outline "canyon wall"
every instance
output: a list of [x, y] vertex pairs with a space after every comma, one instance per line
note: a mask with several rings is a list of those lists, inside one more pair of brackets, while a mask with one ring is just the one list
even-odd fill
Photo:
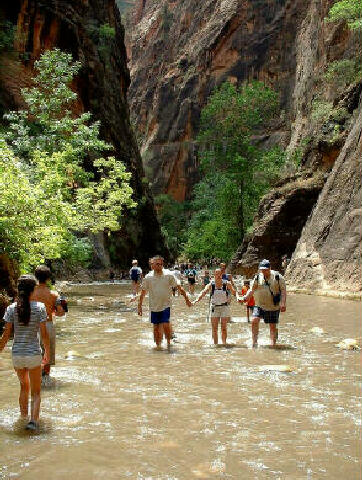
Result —
[[[23, 106], [20, 91], [26, 85], [30, 85], [33, 71], [33, 63], [45, 49], [56, 47], [72, 53], [73, 57], [83, 64], [73, 86], [79, 97], [76, 108], [79, 112], [90, 111], [94, 119], [101, 121], [101, 137], [113, 145], [117, 157], [123, 160], [132, 175], [131, 185], [134, 191], [134, 197], [138, 204], [137, 208], [127, 214], [121, 231], [105, 239], [105, 249], [100, 244], [102, 239], [97, 238], [97, 251], [106, 253], [98, 255], [94, 262], [94, 267], [106, 267], [109, 263], [107, 252], [110, 251], [112, 260], [123, 267], [129, 265], [132, 258], [137, 257], [142, 265], [147, 265], [149, 256], [157, 252], [164, 251], [163, 239], [155, 213], [151, 196], [144, 178], [144, 172], [138, 149], [130, 126], [127, 93], [130, 81], [124, 42], [124, 30], [120, 20], [119, 12], [114, 0], [84, 0], [75, 2], [55, 0], [18, 0], [0, 6], [0, 17], [9, 20], [17, 25], [15, 41], [15, 52], [2, 53], [0, 60], [0, 106], [2, 111]], [[108, 25], [114, 29], [114, 35], [102, 39], [100, 30], [103, 25]]]
[[212, 90], [226, 80], [236, 83], [254, 79], [263, 81], [280, 92], [282, 114], [271, 132], [266, 132], [265, 140], [279, 141], [285, 146], [289, 143], [290, 133], [289, 125], [295, 116], [292, 95], [294, 88], [296, 65], [296, 33], [306, 11], [306, 1], [276, 1], [207, 0], [201, 3], [190, 0], [169, 2], [165, 1], [140, 0], [135, 8], [132, 20], [128, 26], [128, 45], [132, 83], [129, 92], [130, 106], [142, 153], [146, 174], [151, 181], [153, 193], [168, 193], [180, 201], [189, 198], [193, 184], [198, 180], [198, 167], [195, 140], [198, 132], [200, 112]]
[[[350, 31], [345, 22], [326, 23], [325, 19], [334, 1], [262, 0], [257, 2], [236, 0], [174, 1], [138, 0], [132, 15], [128, 21], [126, 41], [132, 81], [129, 92], [131, 110], [146, 173], [154, 193], [167, 193], [180, 201], [189, 198], [193, 185], [199, 179], [196, 142], [199, 125], [200, 112], [213, 89], [226, 80], [237, 84], [256, 79], [275, 89], [280, 95], [280, 116], [263, 136], [261, 144], [267, 147], [277, 143], [289, 151], [297, 151], [301, 158], [299, 171], [287, 173], [261, 201], [252, 232], [246, 236], [230, 265], [232, 271], [249, 276], [255, 273], [260, 258], [270, 258], [274, 268], [281, 269], [281, 255], [292, 256], [306, 221], [312, 214], [318, 198], [354, 125], [362, 84], [355, 81], [341, 88], [325, 79], [327, 68], [335, 61], [352, 57], [359, 51], [361, 42], [358, 33]], [[349, 190], [339, 191], [342, 201], [348, 204]], [[354, 268], [358, 272], [359, 264], [354, 255]], [[333, 115], [323, 110], [327, 105]]]
[[338, 293], [349, 292], [361, 293], [361, 280], [362, 276], [361, 259], [362, 221], [362, 210], [361, 206], [362, 190], [362, 111], [361, 105], [352, 129], [324, 187], [312, 214], [304, 228], [286, 273], [286, 277], [290, 287], [313, 292], [317, 291]]

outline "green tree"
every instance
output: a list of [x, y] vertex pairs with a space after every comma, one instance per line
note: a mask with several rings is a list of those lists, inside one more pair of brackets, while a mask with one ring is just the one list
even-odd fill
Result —
[[258, 147], [255, 138], [263, 130], [278, 111], [279, 102], [276, 93], [258, 81], [238, 88], [230, 83], [226, 82], [212, 94], [201, 114], [201, 126], [198, 138], [200, 149], [200, 162], [203, 178], [194, 191], [194, 199], [191, 205], [192, 216], [187, 233], [187, 240], [184, 247], [185, 254], [193, 258], [216, 256], [229, 259], [242, 240], [246, 231], [252, 224], [253, 218], [261, 197], [269, 187], [272, 180], [279, 176], [281, 168], [286, 160], [286, 155], [278, 147], [266, 152]]
[[336, 2], [331, 8], [328, 15], [327, 20], [329, 22], [334, 22], [344, 20], [347, 22], [349, 27], [353, 30], [358, 30], [362, 29], [362, 0], [342, 0]]
[[184, 235], [187, 224], [188, 216], [188, 209], [189, 207], [188, 202], [178, 202], [169, 195], [165, 194], [160, 194], [155, 197], [155, 205], [158, 218], [160, 222], [163, 234], [172, 257], [177, 258], [180, 252], [184, 239]]
[[77, 117], [72, 114], [71, 108], [76, 96], [69, 86], [80, 67], [69, 55], [56, 49], [44, 53], [35, 65], [38, 72], [34, 80], [34, 87], [24, 90], [23, 94], [27, 109], [19, 112], [12, 112], [5, 117], [10, 122], [6, 138], [0, 142], [1, 170], [0, 194], [1, 198], [0, 236], [4, 239], [4, 249], [11, 257], [17, 258], [23, 270], [45, 259], [69, 258], [72, 262], [85, 260], [89, 253], [89, 243], [86, 237], [79, 238], [79, 233], [98, 232], [105, 229], [119, 230], [123, 209], [133, 207], [132, 190], [129, 184], [130, 176], [122, 162], [112, 156], [104, 158], [99, 155], [111, 146], [99, 139], [99, 122], [90, 123], [90, 114], [86, 113]]
[[50, 153], [72, 149], [77, 156], [84, 158], [110, 149], [112, 147], [99, 138], [100, 122], [90, 122], [91, 114], [87, 112], [77, 116], [73, 114], [72, 109], [78, 96], [71, 88], [71, 83], [81, 67], [80, 62], [72, 62], [72, 55], [57, 49], [44, 52], [39, 60], [35, 62], [34, 67], [37, 72], [33, 79], [33, 86], [21, 90], [26, 106], [24, 110], [10, 112], [3, 117], [10, 123], [6, 138], [16, 154], [26, 158], [36, 150]]

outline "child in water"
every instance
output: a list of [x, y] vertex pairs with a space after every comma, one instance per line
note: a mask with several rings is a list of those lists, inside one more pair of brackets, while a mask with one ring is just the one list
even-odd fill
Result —
[[[245, 301], [247, 318], [248, 323], [250, 323], [250, 312], [252, 312], [255, 305], [254, 295], [253, 297], [252, 295], [246, 303]], [[245, 295], [248, 291], [250, 288], [250, 282], [249, 280], [245, 280], [242, 289], [242, 295]]]

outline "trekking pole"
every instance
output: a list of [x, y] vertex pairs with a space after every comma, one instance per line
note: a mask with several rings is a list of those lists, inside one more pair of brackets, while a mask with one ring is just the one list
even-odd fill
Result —
[[207, 321], [208, 322], [210, 322], [211, 310], [211, 297], [210, 295], [208, 306]]

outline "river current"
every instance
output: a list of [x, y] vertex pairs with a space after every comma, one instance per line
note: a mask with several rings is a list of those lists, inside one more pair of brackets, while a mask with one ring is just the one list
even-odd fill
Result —
[[133, 479], [138, 480], [247, 479], [361, 479], [361, 351], [339, 350], [335, 345], [345, 338], [361, 338], [361, 303], [303, 295], [288, 295], [287, 313], [281, 315], [278, 349], [270, 349], [268, 330], [261, 321], [259, 349], [252, 349], [250, 328], [245, 319], [245, 307], [232, 303], [233, 322], [229, 325], [228, 348], [212, 346], [211, 326], [207, 319], [207, 299], [189, 310], [182, 297], [175, 297], [172, 315], [176, 338], [171, 351], [155, 351], [147, 307], [142, 318], [137, 317], [130, 295], [130, 285], [100, 284], [68, 286], [70, 310], [66, 317], [57, 320], [57, 365], [52, 368], [52, 384], [42, 390], [41, 427], [38, 434], [27, 434], [18, 412], [18, 381], [11, 364], [10, 344], [0, 356], [0, 479], [53, 480]]

